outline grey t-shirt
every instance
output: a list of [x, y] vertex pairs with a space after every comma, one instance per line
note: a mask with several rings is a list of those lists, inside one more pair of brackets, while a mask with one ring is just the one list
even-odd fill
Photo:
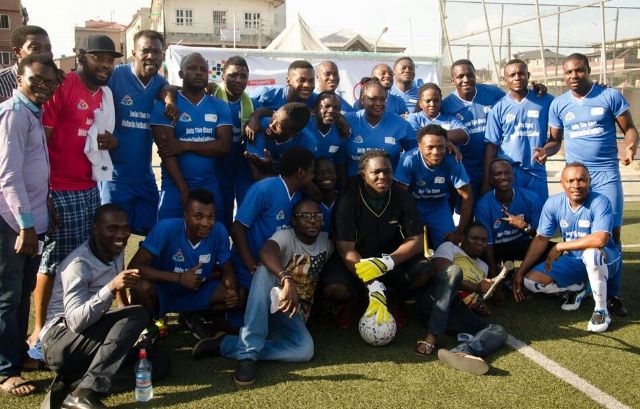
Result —
[[99, 320], [104, 313], [108, 311], [115, 297], [108, 288], [108, 284], [118, 273], [124, 269], [124, 254], [122, 253], [112, 262], [106, 263], [97, 258], [90, 248], [89, 239], [82, 244], [68, 255], [59, 266], [55, 278], [53, 292], [48, 306], [46, 322], [40, 334], [40, 340], [58, 317], [64, 316], [68, 327], [78, 334]]
[[328, 232], [322, 232], [320, 233], [313, 244], [305, 244], [298, 240], [296, 236], [293, 228], [288, 228], [277, 231], [270, 239], [277, 243], [280, 249], [281, 259], [282, 264], [286, 270], [290, 272], [297, 287], [299, 297], [300, 305], [305, 315], [305, 320], [308, 316], [316, 286], [319, 280], [321, 271], [324, 265], [331, 255], [334, 249], [332, 241], [328, 239]]

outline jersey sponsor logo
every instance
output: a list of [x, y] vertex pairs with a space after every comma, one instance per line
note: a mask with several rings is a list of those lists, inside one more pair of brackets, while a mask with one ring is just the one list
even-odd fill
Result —
[[133, 99], [128, 95], [126, 95], [121, 99], [120, 104], [126, 106], [132, 106], [133, 104]]
[[285, 214], [283, 210], [281, 210], [277, 213], [276, 218], [276, 220], [284, 220], [285, 218]]
[[210, 262], [211, 258], [211, 254], [204, 254], [199, 256], [199, 263], [205, 264]]
[[458, 120], [463, 121], [464, 121], [464, 116], [460, 113], [456, 113], [455, 116]]
[[505, 123], [510, 123], [514, 121], [516, 117], [515, 116], [515, 115], [510, 113], [505, 116]]
[[339, 146], [334, 145], [330, 145], [328, 150], [330, 154], [331, 152], [332, 154], [337, 152], [339, 148]]
[[500, 227], [502, 223], [502, 220], [499, 218], [497, 218], [494, 223], [493, 226], [494, 230], [495, 229], [501, 228]]
[[172, 258], [175, 262], [184, 262], [185, 260], [184, 255], [181, 249], [178, 249]]
[[539, 110], [528, 110], [527, 113], [527, 117], [532, 118], [539, 118]]
[[441, 176], [438, 176], [434, 178], [434, 183], [437, 184], [441, 184], [445, 183], [445, 177]]
[[357, 135], [354, 139], [354, 143], [356, 143], [360, 144], [364, 142], [363, 137], [361, 135]]
[[489, 113], [492, 107], [493, 106], [484, 106], [483, 108], [483, 112], [485, 113]]
[[77, 109], [80, 110], [88, 110], [89, 108], [89, 106], [87, 102], [81, 99], [78, 103], [77, 105]]
[[179, 119], [180, 122], [191, 122], [192, 120], [191, 116], [187, 113], [186, 112], [182, 114]]
[[208, 113], [210, 114], [205, 114], [205, 118], [204, 116], [205, 121], [210, 122], [217, 122], [217, 116], [216, 114], [212, 114]]
[[569, 225], [567, 221], [563, 219], [561, 219], [560, 222], [560, 227], [563, 228], [567, 228]]
[[571, 112], [569, 112], [564, 116], [563, 120], [566, 121], [570, 121], [574, 119], [575, 119], [575, 115]]
[[604, 113], [604, 108], [602, 107], [595, 107], [591, 108], [590, 112], [592, 116], [602, 116]]
[[423, 180], [418, 180], [416, 183], [417, 186], [425, 186], [426, 184], [427, 183]]
[[578, 226], [581, 227], [585, 228], [589, 228], [591, 225], [590, 221], [582, 219], [578, 221]]
[[385, 137], [384, 140], [386, 144], [396, 145], [396, 139], [393, 137]]

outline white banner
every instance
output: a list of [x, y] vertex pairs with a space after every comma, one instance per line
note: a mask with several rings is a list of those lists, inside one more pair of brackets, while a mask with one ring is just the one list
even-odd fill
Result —
[[[397, 54], [377, 53], [351, 53], [345, 52], [325, 53], [311, 52], [287, 53], [272, 51], [245, 49], [193, 47], [170, 45], [166, 54], [166, 64], [168, 72], [168, 81], [174, 85], [182, 85], [182, 80], [178, 77], [179, 63], [182, 58], [191, 53], [198, 52], [209, 62], [209, 80], [215, 82], [221, 82], [222, 68], [226, 59], [234, 55], [241, 55], [246, 59], [250, 70], [247, 92], [254, 97], [264, 86], [284, 85], [289, 64], [294, 60], [303, 59], [308, 61], [315, 66], [325, 60], [332, 60], [338, 65], [340, 76], [340, 84], [337, 92], [346, 100], [353, 103], [359, 94], [358, 85], [360, 78], [370, 76], [372, 67], [381, 63], [385, 63], [392, 67], [395, 60], [401, 56]], [[428, 82], [438, 83], [437, 74], [437, 59], [430, 57], [417, 57], [411, 56], [416, 65], [416, 82], [418, 86]]]

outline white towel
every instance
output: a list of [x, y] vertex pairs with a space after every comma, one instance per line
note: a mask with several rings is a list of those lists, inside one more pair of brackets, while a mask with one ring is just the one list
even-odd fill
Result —
[[102, 134], [106, 131], [113, 133], [115, 125], [115, 113], [112, 92], [107, 86], [102, 86], [102, 94], [101, 108], [94, 110], [94, 121], [88, 132], [87, 139], [85, 145], [84, 152], [92, 165], [92, 178], [96, 181], [111, 181], [113, 173], [113, 165], [108, 150], [99, 150], [97, 138], [98, 134]]

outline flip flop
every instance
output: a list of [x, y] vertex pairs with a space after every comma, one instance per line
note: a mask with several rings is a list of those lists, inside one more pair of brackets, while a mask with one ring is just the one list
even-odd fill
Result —
[[[22, 382], [18, 380], [11, 385], [10, 389], [6, 389], [0, 386], [0, 393], [5, 394], [10, 396], [21, 397], [29, 395], [35, 393], [37, 389], [36, 385], [32, 381], [26, 380], [20, 376], [8, 376], [0, 380], [0, 385], [4, 385], [8, 380], [12, 378], [16, 378], [23, 379]], [[25, 393], [19, 393], [15, 391], [22, 386], [28, 386], [26, 385], [33, 387]]]
[[[417, 340], [414, 352], [417, 356], [426, 357], [434, 354], [435, 349], [435, 345], [429, 343], [423, 340]], [[424, 346], [424, 351], [421, 351], [421, 346]]]

